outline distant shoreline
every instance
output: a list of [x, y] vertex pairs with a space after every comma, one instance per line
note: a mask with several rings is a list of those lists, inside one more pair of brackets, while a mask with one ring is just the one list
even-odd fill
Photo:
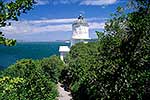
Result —
[[[27, 41], [21, 40], [17, 40], [17, 43], [64, 43], [71, 42], [71, 38], [70, 40], [61, 40], [47, 41]], [[92, 41], [97, 41], [99, 39], [97, 38], [93, 38], [89, 40], [89, 42]]]
[[56, 42], [61, 43], [65, 43], [67, 40], [62, 41], [64, 40], [60, 41], [62, 40], [58, 41], [17, 41], [17, 43], [58, 43]]

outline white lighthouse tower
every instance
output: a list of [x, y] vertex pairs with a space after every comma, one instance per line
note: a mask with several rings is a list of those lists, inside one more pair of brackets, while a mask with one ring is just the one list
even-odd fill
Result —
[[90, 38], [89, 35], [89, 26], [87, 22], [85, 21], [83, 16], [81, 14], [76, 21], [72, 24], [72, 33], [71, 46], [77, 43], [82, 42], [87, 43]]
[[[80, 15], [77, 20], [73, 22], [72, 27], [72, 31], [71, 46], [72, 46], [77, 43], [81, 42], [86, 43], [88, 43], [89, 38], [90, 40], [89, 33], [89, 26], [87, 22], [85, 21], [83, 16], [81, 15]], [[71, 49], [67, 46], [61, 46], [59, 47], [60, 57], [63, 62], [64, 60], [64, 58], [70, 50]]]

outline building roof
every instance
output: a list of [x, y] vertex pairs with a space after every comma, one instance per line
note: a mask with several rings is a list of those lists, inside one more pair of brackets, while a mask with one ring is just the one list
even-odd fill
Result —
[[77, 27], [81, 25], [85, 26], [89, 26], [87, 22], [88, 21], [85, 21], [83, 16], [81, 14], [78, 18], [78, 20], [74, 21], [75, 22], [71, 25]]
[[59, 48], [59, 52], [69, 52], [70, 50], [71, 49], [67, 46], [60, 46]]

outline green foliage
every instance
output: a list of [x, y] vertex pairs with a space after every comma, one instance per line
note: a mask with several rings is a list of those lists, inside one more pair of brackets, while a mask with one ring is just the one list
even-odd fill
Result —
[[11, 46], [15, 45], [16, 41], [17, 40], [8, 39], [4, 38], [1, 32], [0, 33], [0, 44], [3, 44], [7, 46]]
[[12, 77], [18, 77], [18, 76], [22, 78], [26, 79], [30, 77], [30, 75], [34, 74], [35, 71], [36, 73], [36, 69], [38, 69], [36, 62], [30, 59], [23, 59], [19, 61], [18, 61], [14, 64], [9, 67], [5, 70], [3, 75], [8, 75]]
[[25, 84], [25, 80], [22, 78], [17, 77], [15, 78], [11, 78], [6, 76], [2, 78], [0, 78], [0, 100], [15, 100], [20, 98], [20, 96], [22, 96], [20, 91], [21, 87], [20, 87], [24, 82]]
[[[18, 17], [19, 17], [21, 13], [25, 13], [29, 10], [33, 8], [32, 7], [35, 2], [34, 0], [17, 0], [13, 1], [15, 0], [10, 0], [10, 2], [7, 1], [7, 3], [5, 0], [1, 0], [0, 3], [0, 27], [4, 27], [12, 24], [10, 22], [8, 23], [9, 20], [13, 20], [18, 21]], [[1, 31], [0, 34], [0, 44], [3, 44], [9, 46], [15, 45], [16, 41], [14, 40], [5, 38], [3, 34], [2, 33]]]
[[117, 13], [113, 14], [113, 18], [109, 20], [106, 24], [104, 33], [100, 32], [97, 32], [99, 38], [97, 43], [79, 44], [72, 47], [66, 62], [68, 66], [66, 70], [66, 78], [69, 82], [69, 86], [74, 94], [75, 100], [148, 100], [150, 93], [149, 89], [150, 79], [150, 34], [150, 13], [149, 15], [150, 9], [150, 0], [133, 0], [134, 8], [133, 12], [127, 14], [123, 12], [124, 9], [120, 7], [117, 8]]
[[[95, 54], [96, 56], [98, 53], [98, 47], [96, 42], [94, 42], [92, 43], [83, 44], [85, 43], [79, 43], [72, 47], [70, 52], [66, 60], [67, 65], [68, 64], [64, 70], [63, 69], [62, 76], [64, 80], [63, 80], [65, 84], [70, 85], [67, 87], [70, 87], [72, 91], [75, 98], [74, 99], [80, 98], [80, 97], [77, 96], [81, 95], [80, 96], [88, 97], [87, 95], [81, 92], [82, 91], [86, 91], [87, 82], [86, 84], [85, 80], [86, 82], [89, 77], [90, 79], [92, 75], [94, 75], [95, 74], [91, 71], [91, 67], [96, 67], [92, 64], [97, 62], [95, 58]], [[80, 99], [85, 99], [87, 98], [82, 98]], [[75, 94], [80, 94], [78, 95], [77, 95]], [[80, 90], [81, 88], [81, 91]]]
[[[64, 64], [62, 62], [57, 56], [53, 56], [49, 58], [45, 58], [41, 60], [34, 61], [30, 59], [23, 59], [12, 65], [8, 68], [2, 72], [0, 80], [1, 87], [0, 88], [0, 100], [6, 100], [7, 97], [7, 100], [15, 100], [19, 99], [24, 100], [55, 100], [58, 95], [58, 93], [56, 83], [57, 82]], [[7, 86], [9, 89], [9, 91], [10, 95], [5, 95], [7, 94], [3, 91], [7, 91]], [[17, 83], [15, 82], [17, 79]]]
[[61, 72], [64, 67], [64, 64], [58, 56], [52, 56], [49, 58], [45, 58], [40, 61], [40, 65], [46, 76], [48, 76], [51, 80], [52, 81], [56, 83], [60, 80], [59, 79]]

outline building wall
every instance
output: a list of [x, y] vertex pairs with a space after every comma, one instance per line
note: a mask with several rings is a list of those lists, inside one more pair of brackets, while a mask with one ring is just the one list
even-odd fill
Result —
[[86, 26], [80, 26], [76, 27], [73, 27], [72, 31], [73, 29], [72, 38], [73, 39], [89, 39], [89, 28]]
[[64, 60], [64, 56], [65, 58], [68, 52], [60, 52], [60, 58], [63, 62]]
[[88, 39], [72, 39], [71, 42], [71, 46], [75, 45], [76, 44], [81, 42], [86, 43], [88, 43]]

